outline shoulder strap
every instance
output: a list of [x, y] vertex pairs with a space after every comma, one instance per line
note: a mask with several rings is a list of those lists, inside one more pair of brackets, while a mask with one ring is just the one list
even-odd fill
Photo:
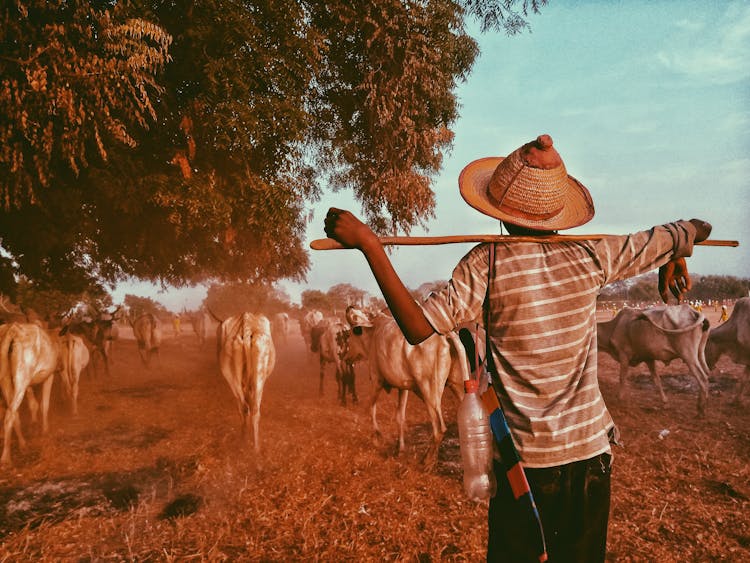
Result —
[[485, 359], [487, 370], [490, 374], [493, 386], [497, 384], [497, 374], [493, 356], [491, 352], [491, 345], [489, 332], [489, 328], [491, 320], [491, 288], [495, 273], [495, 244], [490, 242], [489, 247], [488, 272], [487, 285], [483, 314], [484, 318], [485, 344]]
[[490, 424], [501, 458], [501, 462], [511, 489], [525, 520], [528, 525], [530, 533], [529, 537], [533, 545], [540, 563], [547, 561], [548, 557], [542, 523], [527, 479], [523, 467], [520, 456], [513, 442], [508, 424], [498, 400], [495, 389], [500, 383], [491, 349], [489, 327], [491, 318], [490, 295], [491, 286], [495, 271], [495, 244], [490, 242], [487, 291], [484, 306], [485, 344], [485, 362], [492, 381], [492, 389], [488, 389], [483, 397], [486, 409], [489, 413]]

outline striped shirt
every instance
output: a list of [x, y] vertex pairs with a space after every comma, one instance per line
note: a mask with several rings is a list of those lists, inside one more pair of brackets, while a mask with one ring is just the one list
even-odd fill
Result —
[[[489, 330], [492, 350], [499, 376], [498, 397], [511, 429], [516, 446], [526, 467], [551, 467], [587, 459], [610, 450], [608, 432], [614, 424], [601, 395], [597, 378], [596, 301], [599, 292], [604, 285], [650, 271], [677, 257], [690, 256], [696, 231], [691, 222], [679, 221], [630, 235], [612, 236], [586, 242], [496, 244], [494, 276], [490, 292], [491, 313]], [[422, 306], [429, 322], [438, 333], [447, 333], [463, 323], [481, 321], [483, 303], [487, 292], [489, 245], [482, 244], [473, 248], [458, 264], [447, 287], [430, 295]]]

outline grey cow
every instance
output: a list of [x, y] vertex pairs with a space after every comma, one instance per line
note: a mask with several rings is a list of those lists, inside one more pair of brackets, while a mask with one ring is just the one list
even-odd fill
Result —
[[708, 395], [708, 369], [705, 358], [705, 346], [710, 325], [705, 316], [688, 305], [679, 305], [657, 306], [642, 310], [625, 307], [611, 320], [597, 323], [597, 348], [613, 357], [620, 365], [620, 397], [624, 395], [628, 367], [646, 363], [658, 389], [663, 403], [667, 402], [655, 365], [656, 360], [667, 363], [676, 358], [682, 359], [699, 384], [698, 410], [700, 414], [704, 414]]

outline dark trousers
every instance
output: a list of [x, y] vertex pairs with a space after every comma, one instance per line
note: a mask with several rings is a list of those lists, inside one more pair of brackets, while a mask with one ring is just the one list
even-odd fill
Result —
[[[602, 454], [591, 459], [556, 467], [524, 470], [541, 518], [550, 563], [599, 563], [605, 560], [606, 542], [610, 501], [611, 455]], [[535, 544], [529, 539], [530, 532], [525, 519], [519, 517], [518, 503], [513, 496], [501, 466], [495, 462], [495, 472], [498, 484], [497, 494], [491, 500], [489, 506], [489, 535], [487, 561], [493, 563], [538, 563], [538, 556], [529, 548]]]

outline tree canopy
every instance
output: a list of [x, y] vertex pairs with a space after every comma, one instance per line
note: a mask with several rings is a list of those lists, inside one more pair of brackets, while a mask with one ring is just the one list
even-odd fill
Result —
[[19, 275], [38, 287], [81, 292], [100, 282], [113, 283], [128, 276], [177, 285], [214, 280], [270, 283], [283, 278], [302, 280], [310, 264], [303, 244], [307, 218], [323, 187], [353, 190], [371, 224], [380, 232], [407, 231], [432, 216], [435, 203], [431, 183], [453, 138], [451, 127], [459, 116], [455, 87], [466, 78], [477, 55], [477, 45], [466, 29], [467, 19], [478, 18], [486, 29], [501, 28], [512, 34], [523, 28], [527, 11], [538, 11], [544, 0], [465, 0], [317, 2], [306, 0], [275, 0], [259, 3], [240, 0], [164, 1], [0, 0], [0, 251], [0, 291], [10, 294]]
[[209, 287], [204, 303], [212, 314], [217, 318], [222, 320], [230, 316], [240, 314], [244, 312], [262, 313], [267, 315], [290, 310], [291, 306], [290, 300], [286, 292], [270, 284], [258, 283], [253, 284], [241, 283], [234, 283], [230, 284], [214, 284]]

